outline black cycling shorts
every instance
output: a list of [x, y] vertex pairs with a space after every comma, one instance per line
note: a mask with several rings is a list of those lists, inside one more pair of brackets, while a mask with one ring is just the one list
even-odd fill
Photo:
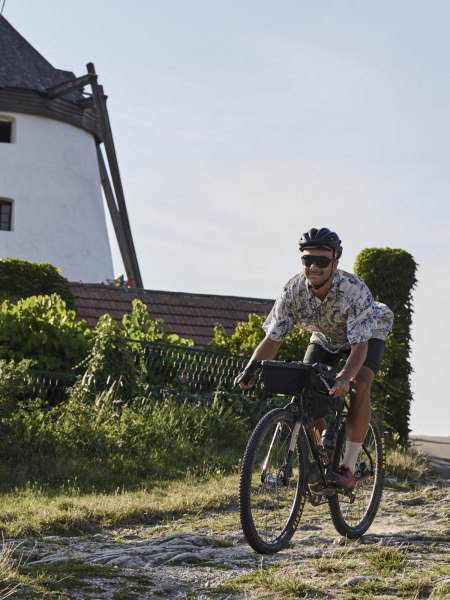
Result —
[[[317, 343], [310, 343], [307, 348], [303, 361], [306, 364], [322, 363], [336, 368], [338, 363], [341, 358], [347, 359], [350, 353], [350, 349], [343, 352], [335, 353], [329, 352]], [[386, 343], [384, 340], [373, 338], [368, 341], [368, 350], [366, 358], [363, 365], [371, 369], [376, 375], [380, 367], [380, 364], [385, 351]]]

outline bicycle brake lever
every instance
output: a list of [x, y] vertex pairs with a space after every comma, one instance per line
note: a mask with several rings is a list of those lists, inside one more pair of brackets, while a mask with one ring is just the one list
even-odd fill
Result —
[[326, 366], [322, 363], [314, 363], [312, 367], [314, 371], [318, 376], [321, 381], [324, 385], [327, 390], [329, 391], [332, 387], [330, 383], [327, 378], [327, 376], [331, 372], [327, 370]]
[[253, 375], [261, 365], [261, 361], [252, 361], [248, 367], [243, 371], [243, 375], [240, 379], [235, 385], [237, 386], [240, 383], [248, 384]]

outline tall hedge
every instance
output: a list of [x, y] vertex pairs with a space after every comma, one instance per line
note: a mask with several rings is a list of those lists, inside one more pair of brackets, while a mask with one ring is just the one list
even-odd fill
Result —
[[413, 291], [417, 283], [416, 276], [417, 265], [411, 255], [403, 249], [379, 248], [364, 249], [356, 258], [355, 271], [367, 284], [375, 299], [388, 305], [395, 315], [394, 328], [388, 339], [386, 350], [379, 374], [373, 386], [372, 399], [373, 406], [382, 417], [388, 432], [403, 445], [408, 441], [410, 409], [412, 398], [410, 379], [412, 369], [410, 361], [411, 341], [411, 327], [413, 311]]
[[65, 301], [68, 308], [74, 308], [74, 302], [72, 293], [67, 279], [62, 276], [58, 269], [47, 263], [32, 263], [19, 259], [6, 258], [0, 260], [0, 299], [4, 300], [12, 298], [26, 298], [32, 296], [41, 296], [53, 294], [57, 294], [61, 299]]

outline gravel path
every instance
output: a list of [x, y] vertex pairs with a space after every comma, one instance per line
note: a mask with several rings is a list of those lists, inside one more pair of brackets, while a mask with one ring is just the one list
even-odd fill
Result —
[[[361, 591], [372, 585], [371, 597], [398, 598], [399, 585], [407, 591], [399, 597], [417, 598], [450, 598], [450, 504], [450, 481], [442, 479], [416, 489], [401, 490], [393, 480], [388, 481], [379, 513], [369, 532], [360, 541], [350, 542], [338, 536], [334, 530], [326, 507], [307, 507], [291, 548], [274, 556], [261, 557], [250, 549], [242, 537], [237, 512], [206, 514], [191, 522], [187, 518], [165, 525], [118, 530], [82, 538], [48, 537], [37, 540], [23, 539], [16, 551], [34, 572], [48, 573], [61, 571], [59, 585], [66, 595], [60, 597], [78, 600], [143, 600], [148, 598], [238, 600], [254, 598], [316, 597], [325, 598], [365, 598]], [[300, 578], [304, 583], [306, 591], [293, 596], [257, 589], [244, 589], [233, 581], [246, 574], [257, 573], [269, 566], [289, 572], [288, 578]], [[383, 548], [391, 548], [407, 553], [407, 570], [384, 574], [369, 566], [369, 557]], [[82, 583], [64, 590], [64, 569], [73, 564], [83, 565]], [[408, 589], [417, 581], [419, 592], [409, 594]], [[19, 591], [15, 597], [30, 598]], [[444, 590], [444, 595], [436, 594], [436, 589]], [[377, 589], [386, 590], [380, 595], [376, 594]], [[97, 567], [101, 572], [88, 571]]]

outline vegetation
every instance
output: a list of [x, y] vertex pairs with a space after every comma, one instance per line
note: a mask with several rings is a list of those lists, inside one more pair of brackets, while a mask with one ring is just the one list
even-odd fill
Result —
[[51, 371], [71, 371], [86, 354], [90, 343], [90, 332], [84, 321], [77, 321], [75, 312], [67, 307], [66, 302], [54, 293], [49, 296], [34, 296], [19, 300], [15, 303], [5, 300], [2, 304], [0, 314], [0, 358], [10, 359], [16, 361], [26, 358], [31, 360], [36, 368]]
[[[212, 340], [208, 345], [208, 349], [217, 350], [242, 355], [250, 356], [256, 347], [264, 338], [265, 333], [262, 327], [266, 317], [254, 314], [249, 314], [247, 322], [238, 322], [234, 331], [229, 337], [226, 333], [222, 325], [216, 323]], [[310, 333], [295, 328], [284, 341], [280, 350], [279, 359], [301, 360], [306, 350], [310, 337]]]
[[[198, 530], [220, 535], [224, 545], [234, 545], [237, 517], [238, 464], [251, 428], [266, 404], [263, 400], [231, 391], [229, 381], [239, 365], [261, 339], [263, 318], [253, 315], [229, 337], [217, 326], [211, 346], [217, 354], [201, 353], [192, 348], [192, 342], [169, 334], [161, 321], [151, 319], [144, 304], [135, 300], [132, 312], [123, 319], [122, 328], [106, 315], [92, 331], [79, 321], [62, 298], [53, 294], [22, 299], [15, 305], [5, 300], [0, 315], [0, 429], [0, 527], [4, 538], [53, 535], [88, 535], [108, 531], [120, 536], [120, 528], [144, 525], [163, 527], [164, 531]], [[414, 548], [370, 546], [370, 542], [341, 549], [330, 545], [331, 553], [301, 560], [301, 570], [295, 561], [276, 568], [261, 562], [261, 567], [229, 582], [216, 593], [290, 598], [325, 597], [330, 589], [338, 590], [341, 598], [385, 597], [394, 586], [398, 597], [446, 597], [450, 589], [444, 580], [450, 573], [445, 563], [433, 567], [433, 572], [411, 574], [410, 563]], [[93, 580], [114, 580], [114, 598], [130, 598], [137, 589], [145, 592], [151, 581], [136, 578], [119, 585], [118, 569], [71, 560], [59, 565], [36, 566], [20, 560], [22, 550], [4, 542], [0, 557], [0, 600], [12, 595], [19, 598], [71, 598], [73, 589], [90, 589]], [[388, 452], [388, 485], [395, 485], [395, 512], [399, 512], [398, 494], [406, 494], [402, 510], [415, 518], [428, 502], [443, 505], [445, 492], [435, 486], [419, 491], [430, 471], [423, 457], [405, 449]], [[57, 369], [76, 374], [76, 380], [67, 388], [65, 402], [51, 402], [36, 385], [29, 372], [32, 365], [47, 369]], [[295, 332], [283, 345], [284, 357], [301, 358], [310, 334]], [[330, 522], [323, 506], [304, 516], [317, 529]], [[347, 588], [342, 583], [357, 573], [363, 578]], [[439, 540], [445, 525], [443, 521], [434, 539]], [[195, 390], [188, 388], [192, 379], [199, 385]], [[386, 297], [382, 297], [396, 311], [397, 307]], [[435, 584], [439, 574], [444, 583]]]
[[130, 340], [135, 340], [143, 342], [159, 342], [184, 347], [192, 347], [194, 344], [193, 340], [182, 338], [176, 334], [168, 333], [166, 323], [161, 319], [152, 319], [149, 314], [147, 307], [143, 302], [138, 299], [134, 299], [132, 303], [132, 312], [123, 316], [122, 323], [124, 336]]
[[68, 481], [76, 481], [80, 489], [115, 490], [118, 486], [131, 489], [144, 485], [148, 485], [156, 479], [170, 479], [184, 476], [188, 470], [200, 474], [212, 471], [229, 471], [237, 464], [249, 433], [247, 419], [216, 398], [211, 402], [210, 397], [200, 397], [194, 402], [171, 395], [161, 398], [154, 396], [138, 397], [132, 402], [123, 403], [115, 382], [108, 390], [94, 398], [90, 388], [84, 396], [84, 390], [76, 384], [69, 391], [68, 400], [52, 407], [38, 398], [17, 401], [16, 409], [0, 420], [0, 433], [2, 440], [0, 451], [0, 487], [5, 491], [26, 486], [28, 482], [58, 487]]
[[413, 311], [412, 304], [412, 294], [417, 282], [416, 277], [417, 266], [412, 256], [404, 250], [387, 248], [372, 248], [363, 250], [356, 259], [355, 272], [362, 277], [374, 295], [375, 299], [388, 305], [395, 315], [394, 328], [388, 339], [386, 350], [379, 374], [373, 386], [372, 401], [377, 411], [383, 419], [387, 432], [404, 446], [407, 442], [409, 433], [409, 419], [412, 396], [410, 381], [412, 369], [410, 362], [411, 340], [411, 327]]
[[73, 295], [72, 295], [68, 281], [61, 275], [59, 270], [47, 263], [31, 263], [24, 260], [18, 259], [5, 258], [0, 260], [0, 299], [23, 298], [33, 296], [57, 294], [66, 304], [70, 308], [74, 307]]

